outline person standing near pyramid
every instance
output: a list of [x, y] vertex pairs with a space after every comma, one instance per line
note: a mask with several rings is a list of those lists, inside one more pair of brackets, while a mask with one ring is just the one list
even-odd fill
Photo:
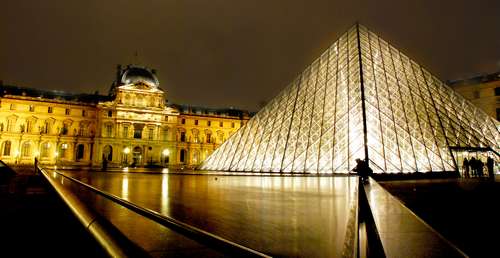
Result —
[[470, 177], [469, 170], [469, 160], [468, 162], [467, 158], [464, 158], [462, 167], [463, 169], [463, 176], [464, 178], [468, 178]]
[[356, 172], [361, 178], [362, 181], [365, 182], [368, 180], [368, 175], [369, 177], [372, 173], [373, 172], [371, 168], [369, 168], [368, 164], [364, 161], [358, 158], [358, 159], [354, 160], [356, 161], [356, 167], [353, 168], [352, 171]]

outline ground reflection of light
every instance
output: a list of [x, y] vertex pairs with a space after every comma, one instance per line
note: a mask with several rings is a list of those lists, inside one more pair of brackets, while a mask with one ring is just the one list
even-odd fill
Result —
[[160, 202], [161, 206], [161, 213], [165, 215], [168, 215], [169, 209], [169, 201], [168, 197], [169, 193], [169, 185], [168, 187], [169, 181], [169, 177], [168, 175], [164, 175], [162, 176], [161, 187], [161, 198]]
[[121, 188], [122, 192], [122, 198], [127, 199], [128, 199], [129, 192], [128, 185], [128, 176], [124, 176], [122, 182], [122, 190]]
[[167, 174], [165, 173], [169, 173], [169, 169], [167, 168], [163, 168], [161, 172], [162, 173]]

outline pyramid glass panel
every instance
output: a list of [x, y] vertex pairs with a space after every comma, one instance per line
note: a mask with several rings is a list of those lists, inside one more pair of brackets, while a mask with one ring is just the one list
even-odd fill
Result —
[[500, 124], [488, 116], [417, 63], [362, 25], [355, 25], [345, 33], [275, 98], [259, 112], [243, 127], [207, 158], [199, 169], [208, 170], [270, 172], [347, 173], [354, 166], [356, 158], [368, 160], [373, 170], [378, 173], [457, 171], [457, 166], [452, 149], [463, 148], [481, 148], [499, 152]]

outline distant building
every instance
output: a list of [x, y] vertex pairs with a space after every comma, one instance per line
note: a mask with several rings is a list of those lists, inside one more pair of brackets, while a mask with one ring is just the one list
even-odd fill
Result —
[[472, 78], [459, 80], [449, 81], [448, 84], [455, 90], [468, 99], [474, 104], [485, 111], [490, 116], [500, 121], [500, 72], [496, 72], [496, 73], [478, 76]]
[[10, 164], [31, 164], [37, 156], [42, 164], [59, 165], [101, 165], [105, 158], [110, 166], [145, 166], [150, 165], [173, 166], [194, 166], [200, 163], [217, 147], [248, 121], [249, 112], [231, 109], [214, 109], [181, 105], [166, 105], [166, 91], [159, 87], [159, 83], [154, 70], [137, 66], [128, 66], [123, 69], [119, 65], [116, 79], [112, 84], [109, 95], [105, 96], [97, 94], [73, 94], [57, 91], [47, 91], [3, 85], [0, 90], [0, 159]]

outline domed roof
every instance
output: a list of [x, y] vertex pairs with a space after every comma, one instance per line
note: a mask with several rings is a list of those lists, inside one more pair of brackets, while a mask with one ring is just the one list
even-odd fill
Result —
[[121, 82], [123, 84], [134, 84], [140, 82], [147, 84], [151, 86], [157, 87], [159, 86], [159, 82], [156, 76], [153, 71], [149, 69], [144, 67], [134, 66], [128, 66], [122, 71]]

